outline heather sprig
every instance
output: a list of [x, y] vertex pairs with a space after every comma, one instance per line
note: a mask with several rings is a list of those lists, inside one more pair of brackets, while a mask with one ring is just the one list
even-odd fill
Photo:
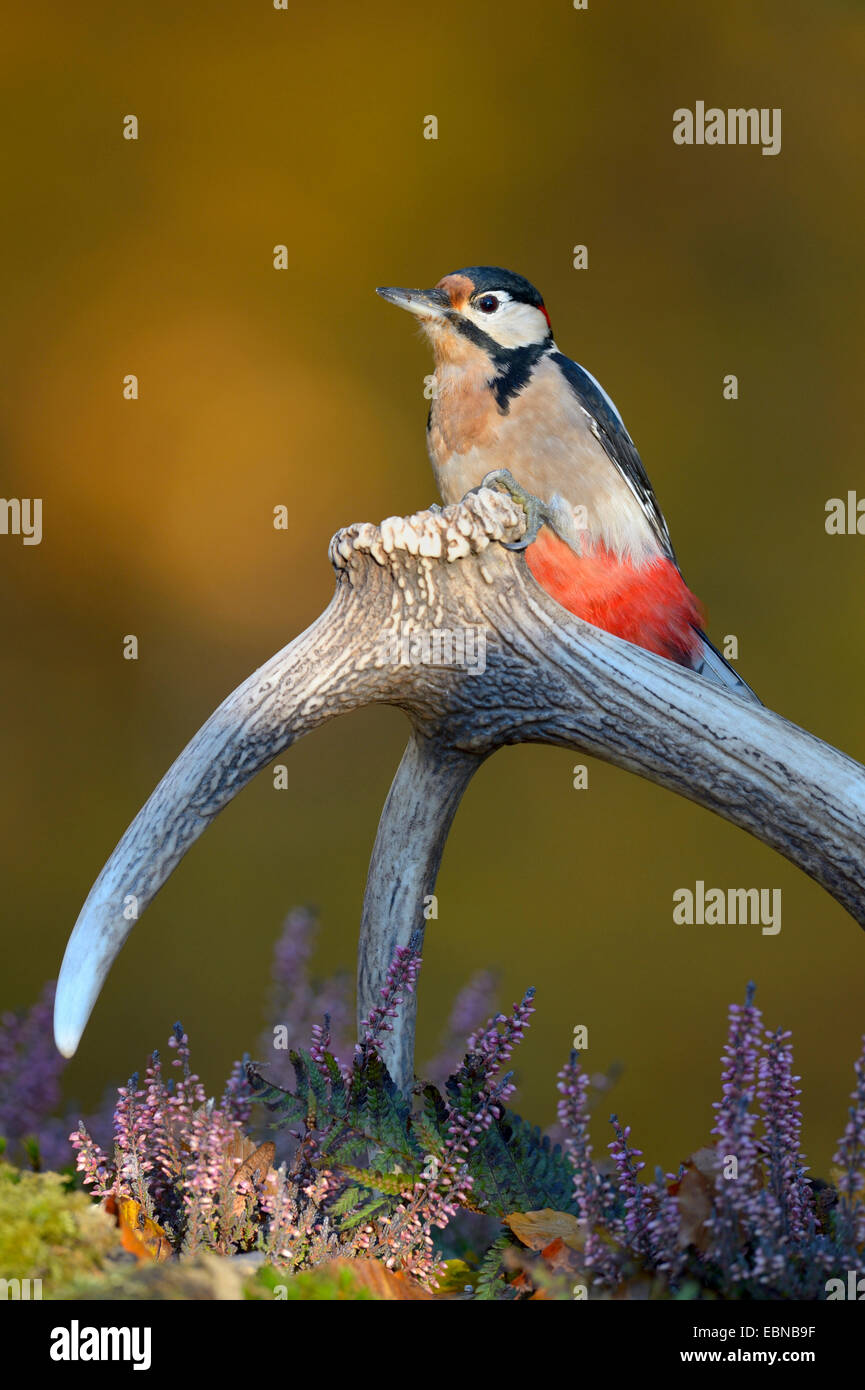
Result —
[[581, 1218], [589, 1220], [590, 1200], [597, 1190], [599, 1177], [594, 1164], [590, 1128], [590, 1114], [588, 1102], [588, 1093], [591, 1087], [591, 1077], [579, 1066], [579, 1052], [572, 1050], [567, 1063], [558, 1074], [556, 1086], [561, 1095], [557, 1105], [557, 1114], [563, 1137], [563, 1145], [574, 1167], [574, 1187]]
[[615, 1283], [616, 1271], [607, 1245], [599, 1234], [605, 1203], [610, 1201], [611, 1191], [608, 1180], [599, 1173], [594, 1163], [590, 1129], [590, 1113], [588, 1097], [592, 1084], [590, 1076], [580, 1067], [578, 1051], [572, 1050], [567, 1063], [558, 1074], [557, 1087], [561, 1095], [556, 1108], [564, 1149], [574, 1169], [573, 1185], [578, 1217], [586, 1224], [585, 1264], [599, 1283]]
[[203, 1247], [225, 1253], [254, 1239], [256, 1232], [237, 1223], [237, 1192], [230, 1187], [236, 1164], [231, 1157], [232, 1147], [242, 1136], [242, 1126], [251, 1093], [242, 1063], [234, 1064], [219, 1105], [207, 1099], [204, 1086], [191, 1066], [189, 1040], [180, 1023], [175, 1025], [168, 1043], [175, 1053], [170, 1074], [166, 1079], [158, 1051], [151, 1055], [143, 1082], [136, 1073], [118, 1091], [114, 1114], [114, 1157], [109, 1157], [94, 1140], [82, 1123], [69, 1135], [83, 1182], [100, 1198], [131, 1199], [171, 1236], [176, 1249], [190, 1254]]
[[624, 1203], [623, 1233], [634, 1250], [648, 1263], [653, 1262], [656, 1255], [651, 1229], [652, 1204], [648, 1191], [639, 1181], [639, 1174], [645, 1167], [642, 1151], [633, 1147], [630, 1143], [631, 1126], [622, 1127], [616, 1114], [609, 1117], [615, 1133], [615, 1139], [608, 1146], [618, 1174], [618, 1187]]
[[392, 1020], [397, 1018], [406, 993], [413, 993], [421, 962], [419, 951], [420, 933], [415, 933], [407, 947], [397, 947], [380, 993], [381, 1003], [373, 1007], [360, 1026], [360, 1040], [355, 1049], [357, 1056], [365, 1057], [371, 1052], [380, 1050], [384, 1034], [393, 1031]]
[[863, 1049], [854, 1066], [856, 1084], [851, 1095], [852, 1104], [848, 1110], [848, 1121], [833, 1159], [839, 1170], [839, 1209], [837, 1218], [843, 1237], [857, 1246], [865, 1244], [865, 1037], [863, 1037]]
[[757, 1093], [758, 1061], [762, 1043], [762, 1017], [754, 1003], [755, 985], [749, 982], [744, 1005], [732, 1004], [729, 1011], [729, 1028], [723, 1054], [722, 1099], [713, 1106], [717, 1113], [713, 1133], [717, 1138], [716, 1149], [718, 1160], [714, 1210], [707, 1223], [713, 1234], [712, 1259], [732, 1277], [745, 1278], [748, 1272], [745, 1254], [740, 1241], [740, 1228], [749, 1229], [759, 1221], [757, 1194], [759, 1153], [755, 1135], [757, 1116], [752, 1107]]
[[0, 1014], [0, 1137], [6, 1140], [9, 1155], [17, 1155], [19, 1148], [23, 1151], [36, 1143], [42, 1166], [59, 1168], [69, 1161], [69, 1151], [65, 1141], [65, 1127], [55, 1117], [61, 1098], [61, 1076], [67, 1061], [56, 1050], [53, 1035], [53, 1009], [55, 986], [53, 981], [46, 984], [38, 1001], [27, 1011], [20, 1013], [9, 1011]]
[[[722, 1061], [722, 1099], [715, 1107], [715, 1148], [710, 1170], [704, 1157], [666, 1179], [659, 1169], [652, 1184], [641, 1183], [642, 1156], [630, 1141], [630, 1130], [613, 1117], [616, 1138], [610, 1146], [616, 1170], [613, 1182], [594, 1165], [589, 1134], [589, 1081], [574, 1053], [560, 1074], [558, 1114], [566, 1152], [573, 1166], [576, 1211], [587, 1228], [584, 1262], [598, 1291], [627, 1282], [636, 1266], [663, 1275], [674, 1292], [685, 1279], [731, 1296], [752, 1296], [757, 1288], [774, 1297], [817, 1298], [824, 1291], [826, 1277], [861, 1257], [865, 1236], [865, 1051], [856, 1066], [857, 1081], [849, 1121], [835, 1160], [843, 1174], [841, 1204], [833, 1234], [825, 1200], [821, 1219], [800, 1147], [802, 1118], [789, 1031], [765, 1029], [750, 985], [743, 1005], [732, 1006]], [[706, 1202], [706, 1219], [695, 1227], [694, 1212]], [[679, 1206], [682, 1179], [689, 1185], [686, 1207]]]
[[765, 1168], [765, 1191], [771, 1198], [771, 1206], [767, 1204], [777, 1222], [779, 1236], [795, 1241], [803, 1240], [814, 1231], [814, 1207], [810, 1184], [805, 1175], [807, 1168], [801, 1163], [800, 1144], [802, 1121], [799, 1099], [801, 1091], [796, 1084], [801, 1078], [793, 1073], [793, 1054], [789, 1030], [766, 1030], [765, 1049], [759, 1060], [757, 1094], [764, 1125], [763, 1151]]
[[114, 1195], [116, 1186], [116, 1168], [98, 1144], [92, 1138], [83, 1123], [79, 1123], [78, 1129], [69, 1138], [77, 1153], [77, 1169], [81, 1174], [85, 1185], [90, 1188], [93, 1196], [103, 1199]]
[[488, 1080], [497, 1073], [519, 1043], [523, 1040], [531, 1015], [536, 1011], [533, 1002], [535, 989], [530, 987], [519, 1004], [515, 1004], [511, 1015], [497, 1014], [487, 1024], [480, 1028], [469, 1037], [467, 1047], [469, 1055], [476, 1060], [482, 1077]]
[[148, 1112], [141, 1103], [145, 1098], [145, 1091], [139, 1087], [139, 1075], [135, 1072], [126, 1085], [118, 1088], [118, 1099], [114, 1114], [115, 1188], [116, 1195], [128, 1195], [146, 1209], [148, 1216], [154, 1216], [147, 1183], [147, 1176], [154, 1166], [154, 1161], [150, 1154], [149, 1142], [151, 1134]]
[[387, 1266], [399, 1263], [428, 1285], [435, 1285], [438, 1268], [434, 1255], [433, 1227], [444, 1230], [457, 1211], [471, 1199], [475, 1180], [469, 1169], [470, 1158], [494, 1123], [502, 1118], [505, 1100], [515, 1090], [511, 1071], [497, 1079], [502, 1066], [525, 1035], [533, 1009], [534, 989], [529, 989], [509, 1016], [497, 1014], [470, 1036], [464, 1062], [448, 1083], [450, 1098], [443, 1126], [446, 1134], [439, 1158], [432, 1160], [430, 1173], [415, 1182], [412, 1194], [399, 1202], [393, 1215], [382, 1223], [380, 1240]]
[[221, 1108], [224, 1114], [239, 1126], [245, 1128], [249, 1123], [252, 1111], [252, 1092], [248, 1081], [247, 1070], [250, 1058], [248, 1054], [244, 1054], [243, 1058], [234, 1063], [224, 1089]]

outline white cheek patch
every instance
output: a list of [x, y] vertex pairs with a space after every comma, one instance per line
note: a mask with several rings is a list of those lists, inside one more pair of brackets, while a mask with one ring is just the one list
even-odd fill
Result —
[[509, 348], [532, 345], [544, 341], [550, 332], [546, 316], [538, 308], [510, 299], [505, 300], [502, 294], [497, 294], [501, 301], [499, 309], [491, 314], [485, 314], [473, 305], [466, 315], [502, 347]]

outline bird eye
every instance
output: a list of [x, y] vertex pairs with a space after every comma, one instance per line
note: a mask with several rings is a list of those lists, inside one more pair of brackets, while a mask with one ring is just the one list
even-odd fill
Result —
[[477, 302], [477, 306], [483, 313], [493, 313], [499, 306], [499, 301], [495, 295], [488, 294], [481, 297]]

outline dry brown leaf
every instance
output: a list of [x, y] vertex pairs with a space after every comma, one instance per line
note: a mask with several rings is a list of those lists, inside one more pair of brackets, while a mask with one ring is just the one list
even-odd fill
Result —
[[558, 1241], [572, 1251], [583, 1252], [587, 1231], [585, 1225], [577, 1220], [572, 1214], [547, 1208], [525, 1213], [512, 1213], [504, 1218], [505, 1223], [523, 1244], [533, 1250], [544, 1253]]
[[229, 1172], [235, 1159], [240, 1158], [241, 1162], [232, 1175], [229, 1186], [235, 1193], [232, 1203], [232, 1215], [236, 1217], [243, 1212], [249, 1197], [267, 1185], [273, 1195], [278, 1180], [272, 1165], [275, 1154], [275, 1143], [268, 1141], [258, 1146], [246, 1137], [238, 1137], [225, 1152]]
[[712, 1147], [699, 1149], [685, 1162], [681, 1176], [668, 1185], [668, 1192], [676, 1197], [680, 1220], [679, 1225], [678, 1244], [681, 1249], [693, 1246], [703, 1254], [708, 1247], [712, 1235], [705, 1224], [712, 1211], [718, 1160], [716, 1152]]
[[541, 1256], [548, 1268], [554, 1273], [577, 1273], [584, 1267], [579, 1253], [566, 1243], [561, 1237], [557, 1238], [541, 1250]]

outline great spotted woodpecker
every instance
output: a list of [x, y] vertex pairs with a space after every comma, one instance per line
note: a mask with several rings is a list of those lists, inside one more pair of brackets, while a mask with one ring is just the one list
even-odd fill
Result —
[[416, 315], [432, 344], [436, 367], [427, 430], [428, 451], [444, 503], [457, 502], [489, 473], [507, 469], [519, 486], [545, 503], [544, 523], [525, 551], [532, 575], [560, 604], [586, 621], [689, 668], [755, 701], [757, 697], [706, 638], [702, 607], [681, 576], [666, 523], [636, 449], [613, 402], [592, 375], [558, 350], [541, 294], [524, 278], [498, 267], [471, 267], [447, 275], [431, 290], [378, 288], [378, 295]]

